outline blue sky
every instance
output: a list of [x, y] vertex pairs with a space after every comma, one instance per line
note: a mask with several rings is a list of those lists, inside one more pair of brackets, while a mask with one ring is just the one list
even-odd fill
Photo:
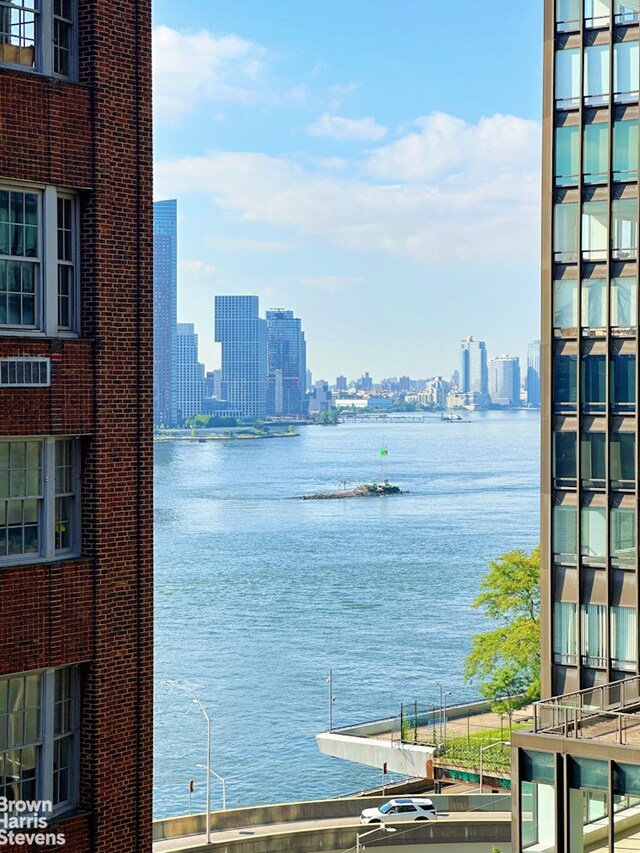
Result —
[[357, 377], [367, 370], [376, 378], [407, 373], [416, 378], [439, 374], [449, 376], [457, 364], [460, 338], [471, 334], [487, 341], [489, 354], [525, 355], [528, 341], [538, 336], [539, 152], [541, 85], [542, 1], [466, 0], [454, 3], [428, 0], [251, 0], [154, 0], [154, 63], [156, 198], [177, 197], [179, 213], [179, 321], [196, 323], [202, 359], [211, 370], [220, 359], [213, 338], [213, 296], [217, 293], [256, 293], [262, 308], [289, 307], [303, 320], [313, 378]]

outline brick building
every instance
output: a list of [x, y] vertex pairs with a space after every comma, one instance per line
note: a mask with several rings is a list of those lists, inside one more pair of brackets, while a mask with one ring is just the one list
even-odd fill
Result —
[[152, 229], [150, 0], [0, 0], [0, 798], [52, 800], [54, 830], [65, 834], [67, 853], [148, 850], [151, 845], [152, 701], [152, 384]]

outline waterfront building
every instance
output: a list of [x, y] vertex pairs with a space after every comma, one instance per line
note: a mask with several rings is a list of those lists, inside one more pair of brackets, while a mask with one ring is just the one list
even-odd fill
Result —
[[527, 360], [526, 389], [526, 393], [527, 403], [531, 406], [539, 406], [541, 398], [540, 393], [540, 339], [530, 343], [528, 347]]
[[370, 393], [372, 389], [373, 385], [373, 381], [368, 372], [367, 372], [356, 381], [356, 390], [365, 392], [366, 393]]
[[344, 375], [339, 375], [336, 380], [336, 391], [342, 392], [347, 390], [347, 379]]
[[266, 312], [267, 339], [267, 414], [271, 415], [304, 416], [307, 412], [306, 377], [306, 345], [300, 319], [295, 318], [292, 311], [277, 309]]
[[311, 391], [313, 386], [312, 373], [311, 369], [307, 369], [306, 372], [306, 388], [307, 392]]
[[[322, 380], [316, 382], [312, 389], [308, 399], [308, 412], [314, 414], [321, 412], [328, 411], [335, 407], [331, 391], [327, 382]], [[364, 405], [367, 405], [366, 400]]]
[[477, 405], [483, 405], [489, 403], [488, 371], [486, 345], [484, 341], [474, 341], [473, 337], [467, 337], [461, 341], [460, 382], [459, 391], [464, 394], [472, 395], [472, 401]]
[[[50, 801], [53, 811], [39, 811], [49, 825], [41, 832], [62, 834], [67, 853], [138, 853], [151, 848], [153, 648], [152, 505], [153, 244], [151, 98], [151, 0], [72, 2], [5, 2], [0, 3], [0, 102], [2, 106], [0, 168], [0, 796], [13, 800]], [[45, 849], [43, 845], [15, 840], [16, 849]]]
[[442, 408], [446, 408], [447, 404], [447, 396], [451, 385], [441, 376], [438, 376], [433, 378], [426, 380], [426, 386], [424, 391], [418, 393], [417, 398], [421, 405], [433, 405]]
[[243, 418], [263, 418], [266, 414], [267, 329], [265, 320], [259, 318], [258, 296], [215, 296], [215, 340], [221, 344], [222, 360], [222, 383], [224, 397], [229, 404], [229, 409], [238, 412]]
[[154, 269], [153, 273], [154, 295], [154, 359], [153, 366], [154, 408], [153, 421], [156, 426], [174, 426], [177, 421], [176, 392], [177, 346], [177, 200], [164, 200], [153, 203]]
[[571, 853], [595, 849], [616, 853], [640, 851], [640, 783], [638, 609], [639, 605], [637, 520], [638, 486], [637, 350], [640, 333], [637, 310], [638, 250], [638, 106], [640, 83], [640, 6], [630, 0], [546, 0], [544, 31], [541, 390], [542, 419], [541, 610], [542, 701], [533, 713], [533, 732], [512, 734], [513, 851], [529, 850]]
[[489, 388], [492, 403], [496, 405], [511, 407], [520, 405], [520, 367], [519, 358], [505, 355], [492, 358], [488, 362]]
[[194, 324], [184, 323], [178, 323], [177, 328], [176, 373], [176, 407], [177, 411], [176, 424], [181, 425], [188, 419], [202, 412], [202, 403], [204, 396], [204, 365], [198, 361], [198, 336], [194, 333]]

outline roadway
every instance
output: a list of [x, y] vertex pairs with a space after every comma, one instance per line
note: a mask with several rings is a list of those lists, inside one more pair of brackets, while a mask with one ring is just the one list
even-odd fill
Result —
[[[211, 848], [240, 842], [244, 840], [263, 838], [287, 834], [312, 832], [316, 830], [328, 830], [349, 827], [353, 829], [353, 844], [355, 845], [356, 833], [372, 829], [372, 825], [362, 825], [359, 821], [359, 816], [295, 821], [273, 824], [261, 824], [225, 830], [211, 830]], [[474, 810], [469, 812], [439, 812], [438, 823], [447, 822], [459, 823], [466, 822], [477, 822], [510, 823], [511, 812], [482, 812]], [[175, 851], [206, 848], [206, 833], [153, 842], [153, 853], [171, 853]], [[408, 844], [410, 840], [411, 831], [421, 829], [431, 822], [417, 821], [392, 824], [397, 831], [393, 836], [389, 835], [389, 841], [392, 837], [396, 845], [403, 836]]]

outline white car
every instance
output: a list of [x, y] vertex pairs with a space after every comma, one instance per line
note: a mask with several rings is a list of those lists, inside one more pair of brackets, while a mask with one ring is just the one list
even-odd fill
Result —
[[378, 808], [371, 808], [363, 810], [360, 817], [360, 822], [364, 824], [413, 821], [436, 820], [437, 816], [436, 808], [431, 800], [427, 798], [405, 797], [393, 799]]

